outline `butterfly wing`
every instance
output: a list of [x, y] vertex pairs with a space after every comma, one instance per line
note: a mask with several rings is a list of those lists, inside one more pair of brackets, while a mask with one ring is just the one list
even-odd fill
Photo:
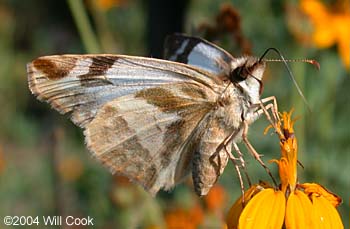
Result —
[[225, 76], [229, 75], [230, 69], [230, 65], [234, 58], [227, 52], [214, 44], [200, 38], [187, 36], [179, 34], [175, 34], [167, 37], [165, 43], [165, 47], [164, 58], [170, 60], [195, 66], [204, 70], [220, 76]]
[[[196, 95], [202, 98], [198, 100], [183, 92], [185, 85], [175, 85], [146, 89], [132, 95], [123, 96], [105, 104], [99, 111], [96, 116], [86, 127], [85, 134], [88, 146], [95, 156], [111, 169], [111, 171], [127, 176], [138, 183], [142, 184], [152, 195], [162, 188], [168, 190], [188, 174], [196, 141], [202, 133], [201, 122], [209, 118], [208, 114], [216, 104], [199, 100], [204, 99], [202, 92]], [[186, 89], [191, 90], [195, 88], [191, 86]]]
[[72, 121], [79, 126], [83, 127], [94, 118], [99, 108], [107, 102], [122, 96], [135, 93], [141, 90], [163, 85], [179, 83], [190, 83], [201, 84], [207, 89], [214, 91], [220, 91], [220, 85], [222, 82], [195, 68], [181, 64], [149, 58], [145, 58], [115, 55], [59, 55], [55, 56], [50, 56], [40, 57], [27, 65], [28, 79], [29, 88], [38, 98], [51, 104], [53, 108], [63, 114], [70, 113]]
[[61, 56], [51, 56], [38, 58], [28, 65], [29, 88], [41, 100], [47, 101], [57, 110], [62, 113], [71, 113], [71, 119], [78, 125], [84, 128], [87, 145], [93, 155], [112, 171], [126, 176], [140, 184], [152, 194], [156, 194], [160, 188], [169, 189], [182, 180], [189, 170], [196, 139], [200, 138], [203, 133], [203, 125], [210, 117], [210, 113], [216, 105], [216, 101], [224, 88], [223, 82], [208, 73], [187, 65], [157, 59], [110, 55], [65, 55]]

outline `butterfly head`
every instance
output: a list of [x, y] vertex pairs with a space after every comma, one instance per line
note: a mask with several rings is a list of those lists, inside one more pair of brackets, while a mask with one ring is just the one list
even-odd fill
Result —
[[243, 91], [245, 93], [250, 97], [253, 103], [257, 102], [263, 90], [263, 86], [262, 79], [265, 68], [266, 65], [264, 61], [261, 61], [257, 58], [249, 56], [238, 58], [231, 63], [231, 69], [229, 77], [232, 83], [239, 86]]

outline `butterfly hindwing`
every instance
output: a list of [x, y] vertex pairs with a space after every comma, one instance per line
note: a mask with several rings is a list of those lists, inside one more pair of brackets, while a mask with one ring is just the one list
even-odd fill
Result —
[[197, 145], [196, 141], [204, 130], [200, 127], [216, 103], [207, 101], [202, 91], [197, 95], [198, 99], [193, 97], [193, 92], [190, 96], [186, 90], [196, 91], [201, 89], [181, 84], [174, 85], [145, 89], [134, 94], [120, 97], [105, 104], [98, 112], [96, 116], [86, 127], [84, 132], [88, 147], [99, 160], [114, 172], [127, 176], [141, 185], [153, 195], [161, 188], [168, 190], [181, 181], [190, 171], [193, 152]]
[[210, 72], [219, 76], [228, 76], [231, 68], [230, 64], [234, 59], [229, 53], [214, 44], [200, 38], [195, 37], [191, 37], [179, 34], [176, 34], [167, 36], [165, 43], [165, 47], [164, 58], [169, 60], [187, 64], [198, 67], [206, 71]]

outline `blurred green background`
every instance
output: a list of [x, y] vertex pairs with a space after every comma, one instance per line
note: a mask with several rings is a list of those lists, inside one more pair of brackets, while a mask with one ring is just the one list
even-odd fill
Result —
[[[162, 39], [166, 33], [183, 32], [211, 37], [208, 32], [221, 26], [214, 20], [222, 11], [223, 3], [229, 3], [240, 15], [239, 25], [231, 31], [217, 30], [216, 42], [236, 56], [250, 51], [258, 57], [269, 47], [277, 47], [288, 59], [309, 58], [319, 60], [321, 67], [320, 71], [305, 63], [291, 63], [291, 68], [313, 111], [309, 113], [281, 63], [269, 63], [264, 80], [264, 97], [273, 95], [277, 97], [280, 111], [288, 111], [294, 106], [295, 116], [300, 117], [295, 126], [299, 144], [299, 160], [305, 168], [299, 167], [299, 182], [313, 182], [321, 184], [343, 198], [343, 203], [339, 208], [346, 229], [349, 225], [350, 155], [350, 78], [349, 71], [342, 62], [335, 45], [326, 49], [319, 49], [311, 44], [298, 40], [298, 32], [307, 33], [313, 30], [306, 17], [300, 17], [297, 1], [260, 0], [224, 1], [197, 0], [187, 1], [156, 1], [124, 0], [56, 1], [34, 0], [27, 1], [13, 0], [1, 0], [0, 5], [0, 206], [0, 218], [9, 215], [28, 216], [69, 215], [94, 218], [95, 228], [160, 228], [176, 220], [186, 219], [204, 227], [223, 228], [223, 220], [229, 208], [240, 194], [239, 182], [230, 162], [220, 180], [214, 194], [207, 198], [196, 197], [189, 181], [179, 185], [171, 192], [160, 192], [154, 199], [140, 188], [131, 184], [125, 179], [112, 175], [90, 156], [84, 145], [83, 132], [65, 117], [50, 109], [49, 105], [38, 101], [31, 95], [27, 87], [26, 64], [37, 57], [50, 54], [79, 53], [110, 53], [157, 57], [161, 55]], [[278, 139], [274, 134], [263, 135], [263, 130], [268, 124], [264, 117], [251, 126], [249, 137], [256, 149], [264, 155], [264, 161], [279, 157]], [[260, 180], [269, 180], [261, 166], [246, 153], [245, 147], [241, 144], [241, 149], [245, 153], [250, 177], [255, 184]], [[269, 165], [276, 175], [276, 165]], [[268, 54], [273, 59], [275, 54]]]

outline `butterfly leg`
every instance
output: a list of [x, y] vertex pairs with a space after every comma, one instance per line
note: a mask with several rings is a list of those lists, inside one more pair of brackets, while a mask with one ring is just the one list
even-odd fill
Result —
[[251, 182], [249, 176], [247, 172], [246, 165], [244, 160], [243, 155], [238, 146], [235, 142], [233, 145], [234, 150], [237, 152], [237, 153], [239, 157], [240, 162], [245, 174], [247, 181], [249, 185], [250, 186], [251, 186]]
[[[278, 120], [279, 122], [278, 108], [277, 101], [275, 96], [269, 96], [271, 97], [267, 97], [260, 100], [260, 106], [262, 110], [264, 110], [263, 107], [265, 107], [268, 111], [267, 107], [269, 106], [272, 107], [268, 109], [271, 109], [274, 120]], [[265, 104], [268, 103], [266, 106], [263, 104]], [[266, 114], [265, 110], [264, 113]]]
[[[264, 113], [271, 125], [275, 130], [277, 134], [281, 137], [283, 137], [283, 133], [280, 132], [280, 128], [277, 127], [281, 121], [279, 117], [277, 103], [276, 98], [273, 96], [262, 99], [260, 102], [260, 109], [256, 112]], [[273, 120], [271, 117], [268, 111], [270, 108], [273, 116]], [[272, 100], [273, 102], [266, 105], [263, 104], [271, 101]]]
[[[258, 109], [255, 111], [250, 113], [250, 116], [246, 117], [246, 121], [247, 119], [249, 123], [257, 119], [264, 113], [267, 119], [275, 130], [278, 130], [277, 126], [280, 121], [279, 115], [278, 112], [277, 100], [276, 100], [275, 96], [270, 96], [259, 101], [261, 102], [257, 104], [253, 104], [250, 109], [255, 110], [253, 109]], [[270, 115], [269, 110], [271, 110], [272, 116]], [[276, 134], [281, 135], [281, 132]]]
[[[265, 114], [269, 122], [272, 124], [277, 123], [275, 122], [280, 121], [278, 113], [278, 108], [276, 98], [273, 96], [271, 96], [260, 100], [260, 102], [256, 104], [254, 104], [249, 108], [252, 110], [257, 109], [251, 116], [251, 117], [246, 118], [249, 120], [255, 120], [259, 118], [262, 114]], [[270, 109], [273, 117], [273, 119], [271, 116], [269, 112], [268, 112]]]
[[272, 175], [271, 171], [270, 170], [261, 159], [261, 155], [257, 153], [257, 152], [254, 148], [249, 141], [247, 137], [248, 127], [248, 122], [246, 121], [242, 122], [244, 123], [242, 137], [243, 142], [244, 142], [248, 150], [251, 154], [263, 167], [269, 175], [273, 181], [276, 186], [277, 186], [277, 182], [276, 181]]
[[[236, 158], [232, 153], [232, 152], [227, 149], [226, 145], [224, 145], [224, 148], [229, 158], [233, 163], [239, 179], [242, 195], [244, 198], [244, 184], [241, 173], [238, 162], [238, 160], [242, 161], [240, 160], [244, 158]], [[236, 147], [238, 148], [236, 144], [232, 144], [234, 145], [234, 149]]]

